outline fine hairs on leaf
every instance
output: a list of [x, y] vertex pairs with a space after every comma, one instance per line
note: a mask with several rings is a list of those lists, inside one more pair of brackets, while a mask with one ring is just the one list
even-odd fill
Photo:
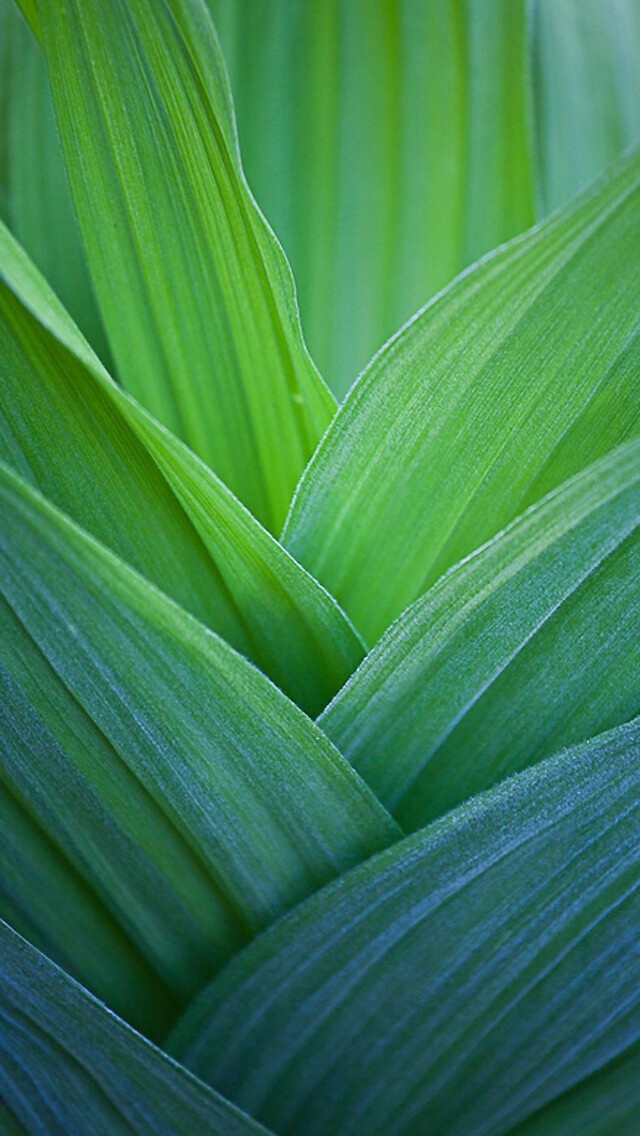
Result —
[[0, 0], [0, 1136], [636, 1136], [640, 1129], [640, 134], [640, 4], [629, 0]]

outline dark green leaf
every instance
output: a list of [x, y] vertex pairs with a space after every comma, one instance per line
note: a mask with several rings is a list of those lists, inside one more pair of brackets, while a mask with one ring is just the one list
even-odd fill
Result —
[[[0, 564], [2, 589], [12, 610], [4, 621], [3, 780], [10, 792], [93, 891], [167, 990], [168, 1007], [158, 998], [157, 1019], [194, 992], [233, 950], [290, 906], [335, 875], [398, 837], [398, 829], [359, 777], [312, 722], [248, 662], [74, 525], [7, 469], [0, 467]], [[121, 965], [120, 982], [108, 959], [104, 966], [114, 981], [102, 994], [126, 1009], [128, 1019], [141, 1011], [130, 966]], [[19, 897], [24, 916], [54, 939], [38, 889], [33, 886]], [[74, 970], [86, 975], [92, 942], [82, 937], [75, 942]], [[56, 956], [68, 961], [70, 943], [56, 940]]]
[[640, 1128], [640, 1044], [636, 1044], [588, 1078], [557, 1098], [522, 1124], [511, 1130], [509, 1136], [636, 1136]]
[[12, 0], [0, 0], [0, 214], [31, 256], [101, 357], [109, 361], [108, 347], [89, 278], [58, 137], [46, 66], [39, 45]]
[[515, 777], [358, 868], [307, 901], [235, 958], [190, 1010], [173, 1037], [172, 1048], [195, 1071], [276, 1130], [302, 1136], [415, 1136], [418, 1132], [458, 1136], [498, 1136], [611, 1059], [640, 1038], [640, 956], [636, 945], [640, 908], [640, 724], [636, 721], [555, 757]]
[[267, 1136], [266, 1131], [142, 1038], [0, 920], [0, 1092], [9, 1108], [0, 1107], [3, 1136], [106, 1136], [226, 1136]]

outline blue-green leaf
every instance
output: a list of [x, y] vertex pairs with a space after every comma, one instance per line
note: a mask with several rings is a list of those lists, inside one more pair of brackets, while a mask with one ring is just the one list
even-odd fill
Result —
[[[67, 519], [7, 468], [0, 466], [0, 587], [12, 611], [3, 621], [2, 780], [13, 797], [97, 897], [136, 951], [131, 965], [104, 963], [105, 982], [95, 988], [129, 1019], [143, 1012], [131, 973], [139, 973], [141, 957], [165, 993], [157, 995], [154, 1031], [176, 1003], [184, 1002], [239, 945], [321, 884], [395, 839], [400, 831], [374, 796], [317, 727], [258, 670]], [[17, 894], [15, 888], [7, 897], [41, 936], [57, 936], [36, 886]], [[73, 942], [57, 937], [54, 953], [85, 980], [94, 943], [83, 936]]]
[[551, 494], [483, 548], [451, 570], [398, 618], [320, 718], [318, 723], [406, 829], [414, 829], [483, 788], [567, 745], [603, 731], [640, 713], [640, 442], [639, 438], [619, 448]]
[[0, 1122], [4, 1136], [85, 1136], [89, 1132], [99, 1136], [218, 1136], [267, 1136], [266, 1130], [201, 1083], [123, 1023], [114, 1014], [0, 920], [0, 1096]]
[[458, 1136], [499, 1136], [640, 1039], [640, 958], [636, 941], [640, 912], [640, 724], [636, 721], [559, 755], [511, 779], [341, 878], [292, 912], [236, 958], [196, 1002], [174, 1034], [170, 1048], [194, 1071], [276, 1130], [306, 1136], [409, 1136], [429, 1132]]
[[522, 1124], [511, 1130], [509, 1136], [636, 1136], [640, 1125], [640, 1043], [632, 1046], [584, 1081], [552, 1101]]

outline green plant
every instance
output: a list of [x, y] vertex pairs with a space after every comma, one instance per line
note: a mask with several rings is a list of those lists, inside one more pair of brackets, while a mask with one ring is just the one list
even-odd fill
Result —
[[[2, 3], [0, 301], [0, 582], [0, 1132], [45, 1136], [125, 1133], [350, 1136], [631, 1136], [640, 1126], [639, 790], [640, 786], [640, 155], [628, 146], [640, 139], [640, 10], [634, 0], [307, 0], [21, 0], [22, 11]], [[293, 259], [309, 343], [338, 396], [373, 354], [341, 405], [320, 376], [303, 340], [291, 269], [246, 184], [214, 16], [229, 65], [250, 181]]]

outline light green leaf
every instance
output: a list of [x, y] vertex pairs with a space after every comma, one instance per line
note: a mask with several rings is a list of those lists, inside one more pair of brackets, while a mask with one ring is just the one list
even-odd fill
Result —
[[0, 456], [89, 532], [112, 549], [257, 664], [309, 713], [317, 714], [356, 667], [364, 652], [358, 637], [332, 598], [297, 564], [199, 460], [108, 378], [107, 374], [16, 242], [0, 223]]
[[312, 365], [301, 336], [291, 274], [283, 254], [253, 202], [241, 172], [226, 74], [212, 24], [202, 0], [62, 0], [38, 6], [44, 45], [69, 176], [96, 293], [122, 382], [156, 415], [189, 443], [272, 531], [280, 529], [296, 480], [332, 415], [335, 403]]
[[406, 829], [415, 829], [481, 789], [565, 746], [623, 722], [640, 712], [640, 438], [621, 447], [548, 496], [477, 553], [456, 566], [398, 618], [320, 718], [318, 723]]
[[576, 205], [494, 253], [456, 281], [399, 332], [374, 359], [349, 394], [303, 476], [285, 528], [285, 546], [335, 595], [369, 643], [446, 569], [496, 533], [528, 505], [640, 428], [637, 376], [640, 352], [636, 298], [640, 287], [640, 159], [636, 155]]
[[27, 250], [101, 357], [108, 363], [109, 351], [88, 274], [57, 132], [46, 66], [39, 45], [12, 0], [0, 0], [0, 215]]
[[[313, 723], [248, 662], [74, 525], [4, 466], [0, 468], [0, 564], [2, 589], [15, 616], [7, 621], [3, 659], [6, 675], [3, 782], [48, 837], [77, 869], [177, 1001], [185, 1001], [237, 946], [321, 884], [395, 839], [400, 831], [358, 776]], [[33, 923], [44, 917], [36, 889], [21, 898]], [[123, 967], [120, 1002], [127, 997], [131, 975]], [[77, 940], [81, 967], [92, 943]], [[126, 1017], [139, 1013], [135, 998]]]
[[118, 1019], [114, 1014], [0, 920], [0, 1092], [8, 1107], [0, 1107], [0, 1122], [4, 1123], [9, 1108], [15, 1117], [2, 1133], [38, 1136], [85, 1136], [89, 1131], [97, 1136], [222, 1136], [266, 1136], [266, 1130], [201, 1083]]
[[303, 323], [314, 357], [333, 388], [341, 396], [376, 349], [421, 305], [471, 260], [533, 223], [533, 197], [527, 105], [525, 4], [520, 0], [394, 0], [373, 4], [368, 0], [250, 0], [208, 0], [229, 66], [242, 152], [250, 184], [292, 261], [300, 294]]
[[306, 1136], [408, 1136], [428, 1132], [459, 1136], [498, 1136], [640, 1038], [640, 957], [636, 946], [640, 904], [639, 798], [640, 780], [640, 727], [638, 720], [555, 757], [519, 775], [359, 867], [307, 901], [235, 958], [188, 1012], [170, 1045], [194, 1071], [276, 1130]]
[[553, 1101], [522, 1124], [511, 1130], [510, 1136], [636, 1136], [640, 1125], [640, 1044], [635, 1044], [590, 1077]]
[[536, 152], [539, 211], [545, 213], [564, 204], [617, 158], [624, 149], [640, 141], [640, 7], [635, 0], [534, 0], [530, 7], [530, 41], [532, 88], [531, 101]]

